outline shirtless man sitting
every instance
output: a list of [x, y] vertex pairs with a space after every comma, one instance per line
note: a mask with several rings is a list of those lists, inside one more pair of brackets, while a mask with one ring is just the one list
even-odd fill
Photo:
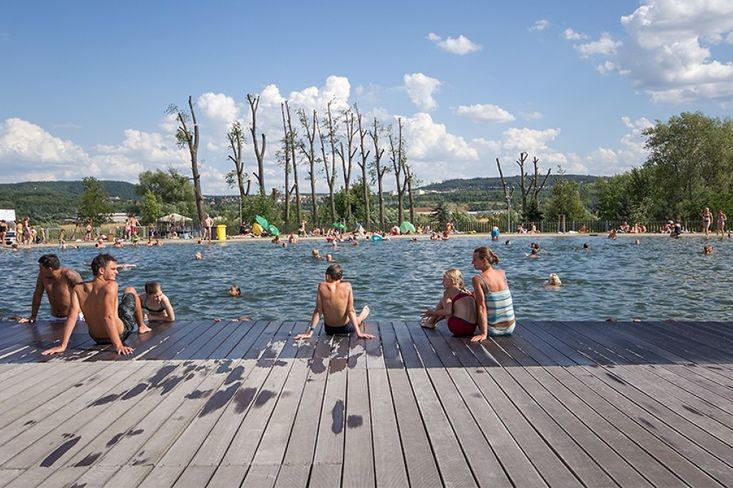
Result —
[[19, 323], [35, 323], [44, 292], [48, 298], [51, 310], [51, 320], [56, 322], [65, 321], [70, 314], [71, 308], [71, 295], [73, 286], [82, 282], [79, 273], [69, 268], [62, 268], [58, 256], [54, 254], [45, 254], [38, 259], [39, 271], [32, 300], [31, 317], [19, 319]]
[[134, 329], [136, 323], [140, 334], [151, 331], [144, 322], [140, 299], [133, 287], [124, 288], [122, 298], [118, 306], [117, 262], [111, 254], [99, 254], [90, 265], [95, 278], [90, 282], [82, 282], [74, 285], [71, 296], [71, 310], [65, 324], [63, 338], [60, 345], [44, 351], [43, 356], [66, 351], [80, 309], [84, 313], [90, 336], [99, 344], [112, 344], [118, 354], [130, 354], [135, 350], [124, 344], [124, 341]]
[[343, 281], [343, 272], [341, 266], [337, 264], [332, 264], [327, 268], [324, 281], [319, 284], [317, 292], [316, 304], [307, 333], [299, 334], [294, 338], [298, 340], [311, 338], [315, 327], [319, 321], [322, 313], [324, 317], [324, 329], [327, 335], [356, 333], [357, 338], [372, 339], [376, 336], [363, 332], [362, 325], [369, 313], [369, 307], [365, 306], [357, 318], [353, 302], [353, 292], [351, 284]]

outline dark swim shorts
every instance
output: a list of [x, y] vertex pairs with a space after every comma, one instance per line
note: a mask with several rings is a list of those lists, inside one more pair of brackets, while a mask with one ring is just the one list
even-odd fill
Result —
[[357, 331], [356, 330], [351, 322], [343, 326], [339, 326], [335, 327], [334, 326], [330, 326], [324, 322], [324, 330], [327, 335], [336, 335], [334, 334], [343, 335], [347, 335]]
[[[120, 335], [120, 340], [124, 342], [135, 328], [136, 324], [135, 314], [136, 306], [135, 295], [131, 293], [127, 293], [122, 296], [118, 306], [118, 315], [123, 323], [123, 331]], [[98, 344], [110, 344], [113, 342], [108, 338], [98, 338], [90, 334], [91, 338]]]

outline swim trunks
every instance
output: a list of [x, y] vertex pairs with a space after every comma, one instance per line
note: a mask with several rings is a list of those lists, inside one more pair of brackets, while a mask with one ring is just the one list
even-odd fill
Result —
[[488, 326], [488, 335], [493, 337], [498, 336], [510, 336], [514, 331], [516, 324], [516, 320], [511, 326], [507, 327], [494, 327]]
[[[65, 322], [67, 318], [68, 317], [59, 317], [52, 315], [51, 316], [49, 320], [49, 321], [53, 323], [60, 322]], [[84, 316], [81, 310], [78, 314], [77, 321], [84, 321]]]
[[[123, 330], [120, 334], [120, 340], [124, 342], [135, 328], [136, 323], [135, 314], [136, 308], [135, 295], [131, 293], [124, 293], [120, 301], [118, 307], [118, 315], [123, 323]], [[99, 338], [94, 336], [90, 333], [91, 338], [98, 344], [110, 344], [113, 342], [108, 338]]]
[[454, 316], [450, 316], [447, 321], [448, 328], [453, 335], [458, 337], [463, 336], [470, 336], [474, 334], [476, 328], [476, 324], [472, 324], [463, 319]]
[[324, 330], [327, 335], [333, 335], [337, 334], [340, 335], [347, 335], [357, 331], [356, 330], [351, 322], [347, 323], [346, 325], [340, 326], [330, 326], [324, 322]]

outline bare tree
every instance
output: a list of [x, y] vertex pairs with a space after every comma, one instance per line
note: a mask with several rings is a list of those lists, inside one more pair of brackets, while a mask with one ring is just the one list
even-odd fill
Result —
[[404, 150], [404, 141], [402, 133], [402, 119], [398, 117], [398, 133], [396, 146], [391, 130], [388, 136], [391, 150], [390, 157], [392, 163], [392, 167], [395, 175], [397, 196], [398, 196], [398, 224], [404, 220], [404, 208], [403, 210], [404, 197], [409, 179], [406, 174], [406, 158]]
[[499, 158], [497, 156], [496, 161], [497, 165], [500, 176], [503, 189], [504, 197], [506, 201], [507, 209], [507, 232], [511, 232], [511, 201], [515, 188], [513, 184], [510, 189], [505, 180], [501, 166]]
[[[539, 194], [543, 189], [552, 170], [548, 169], [541, 183], [539, 181], [539, 159], [533, 156], [533, 172], [531, 176], [525, 171], [525, 167], [528, 157], [528, 153], [521, 152], [519, 158], [516, 162], [519, 166], [520, 172], [521, 210], [523, 218], [531, 218], [533, 212], [537, 212], [539, 208]], [[498, 157], [496, 160], [498, 165], [503, 185], [503, 175]], [[505, 197], [507, 194], [506, 185], [504, 185], [505, 191]]]
[[317, 122], [317, 114], [314, 108], [312, 118], [312, 123], [309, 125], [308, 117], [302, 108], [298, 113], [299, 120], [306, 133], [306, 138], [308, 142], [308, 147], [306, 148], [304, 143], [299, 144], [301, 151], [307, 160], [309, 171], [308, 170], [311, 190], [311, 210], [313, 223], [315, 226], [318, 222], [318, 214], [316, 194], [315, 164], [317, 159], [315, 153], [315, 142]]
[[290, 187], [289, 183], [290, 167], [290, 158], [291, 154], [290, 149], [290, 134], [287, 128], [285, 110], [285, 103], [281, 103], [281, 109], [283, 129], [284, 136], [283, 139], [283, 148], [282, 152], [279, 151], [283, 159], [284, 167], [284, 222], [286, 226], [289, 226], [290, 209]]
[[379, 216], [380, 224], [380, 228], [384, 230], [386, 224], [385, 217], [384, 193], [383, 188], [383, 178], [388, 169], [388, 166], [381, 166], [381, 159], [384, 153], [385, 149], [380, 147], [379, 138], [383, 131], [383, 128], [375, 116], [373, 123], [373, 130], [369, 132], [374, 148], [373, 171], [374, 177], [378, 185]]
[[255, 156], [258, 164], [258, 172], [253, 174], [257, 177], [260, 195], [265, 196], [264, 166], [264, 158], [266, 143], [266, 137], [264, 133], [261, 134], [261, 140], [262, 144], [260, 149], [256, 132], [256, 114], [260, 98], [259, 95], [255, 97], [250, 94], [247, 94], [247, 99], [249, 103], [251, 111], [252, 119], [250, 130], [252, 138]]
[[296, 147], [297, 133], [293, 130], [289, 106], [287, 101], [285, 101], [285, 109], [287, 117], [288, 137], [289, 148], [291, 153], [291, 158], [293, 170], [293, 189], [295, 193], [296, 207], [296, 218], [298, 225], [301, 223], [302, 217], [299, 186], [298, 175]]
[[344, 195], [346, 199], [346, 213], [345, 218], [348, 223], [351, 219], [351, 206], [349, 202], [349, 193], [351, 177], [353, 165], [353, 158], [357, 151], [353, 144], [354, 138], [357, 132], [354, 113], [351, 109], [347, 109], [342, 114], [345, 128], [346, 150], [344, 148], [344, 144], [343, 139], [340, 143], [337, 153], [341, 161], [344, 181]]
[[[329, 187], [330, 207], [331, 218], [332, 222], [336, 222], [336, 212], [334, 194], [334, 189], [336, 178], [336, 132], [337, 128], [333, 120], [331, 109], [331, 101], [327, 106], [327, 116], [324, 121], [328, 134], [324, 134], [319, 125], [317, 126], [321, 145], [321, 150], [323, 158], [326, 181]], [[330, 142], [330, 162], [326, 156], [325, 141], [327, 137]]]
[[415, 220], [415, 210], [413, 194], [413, 185], [414, 181], [412, 172], [409, 164], [405, 163], [405, 176], [407, 185], [408, 205], [409, 206], [410, 222], [414, 224]]
[[368, 159], [370, 151], [365, 148], [365, 142], [368, 131], [362, 128], [362, 116], [359, 111], [357, 106], [355, 103], [354, 108], [356, 115], [360, 145], [360, 153], [361, 161], [357, 161], [362, 173], [363, 195], [363, 200], [365, 216], [365, 226], [366, 230], [370, 230], [371, 215], [370, 211], [369, 190], [369, 186], [367, 177], [368, 163]]
[[[199, 129], [192, 103], [192, 97], [188, 96], [189, 113], [184, 113], [175, 105], [170, 105], [166, 112], [170, 114], [175, 114], [179, 124], [176, 134], [176, 138], [179, 146], [188, 148], [192, 169], [192, 174], [197, 214], [199, 223], [204, 221], [203, 202], [197, 156], [200, 137]], [[193, 126], [193, 131], [189, 130], [187, 122], [190, 120]]]
[[240, 214], [241, 212], [241, 206], [245, 196], [249, 194], [251, 181], [247, 180], [247, 187], [245, 191], [244, 182], [246, 175], [244, 168], [244, 163], [242, 154], [244, 142], [244, 137], [240, 123], [236, 120], [232, 125], [227, 135], [231, 152], [228, 158], [234, 163], [235, 169], [226, 175], [226, 180], [229, 185], [233, 186], [236, 178], [236, 184], [237, 184], [240, 196]]

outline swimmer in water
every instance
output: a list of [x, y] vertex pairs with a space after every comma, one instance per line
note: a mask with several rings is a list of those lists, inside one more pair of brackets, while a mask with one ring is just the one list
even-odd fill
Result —
[[240, 287], [235, 284], [233, 284], [229, 287], [228, 292], [229, 296], [233, 297], [237, 297], [241, 296], [241, 291]]
[[545, 282], [545, 286], [548, 290], [549, 289], [559, 290], [562, 285], [562, 283], [560, 277], [555, 273], [551, 273], [549, 276], [548, 281]]

